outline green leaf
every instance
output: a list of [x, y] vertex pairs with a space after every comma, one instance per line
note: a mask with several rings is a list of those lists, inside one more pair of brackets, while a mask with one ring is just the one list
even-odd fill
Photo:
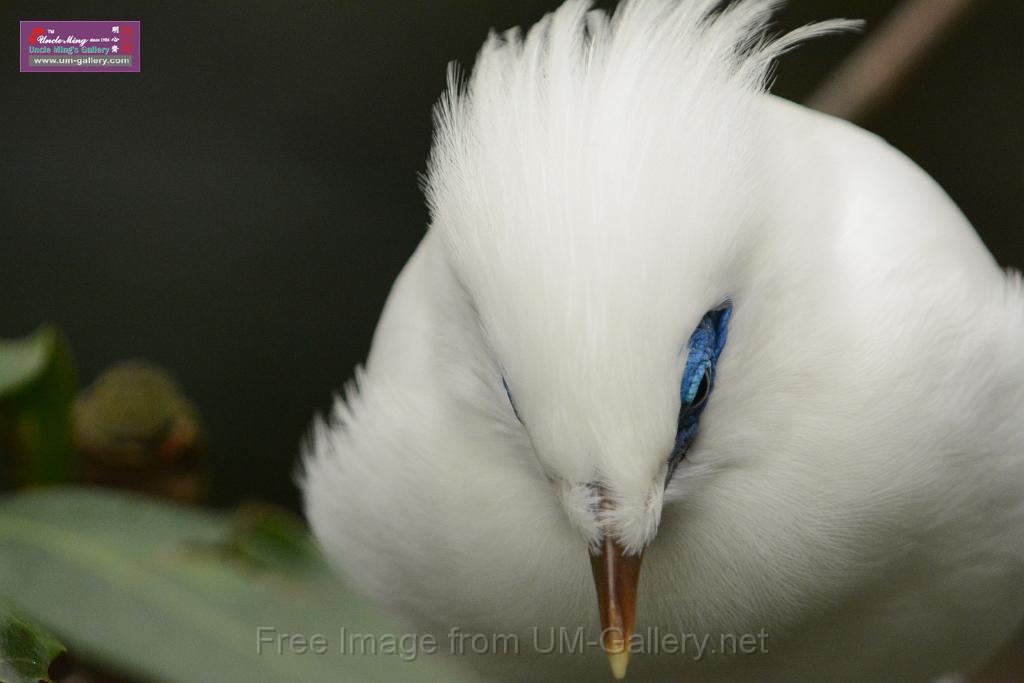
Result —
[[44, 327], [27, 336], [19, 339], [0, 339], [0, 398], [15, 392], [29, 383], [41, 373], [49, 361], [54, 343], [54, 332], [52, 328]]
[[[132, 494], [105, 493], [90, 489], [53, 488], [0, 497], [0, 599], [58, 633], [76, 655], [148, 680], [178, 683], [322, 681], [420, 683], [456, 680], [442, 668], [439, 655], [363, 654], [341, 653], [341, 628], [352, 634], [369, 634], [377, 644], [386, 633], [401, 637], [408, 631], [395, 626], [335, 578], [293, 518], [276, 510], [244, 511], [236, 517], [160, 503]], [[327, 651], [319, 655], [310, 650], [310, 638], [322, 636]]]
[[301, 519], [284, 509], [268, 504], [254, 503], [244, 505], [235, 512], [232, 521], [232, 528], [222, 547], [224, 551], [233, 554], [241, 561], [249, 563], [252, 567], [278, 571], [298, 576], [317, 569], [320, 559]]
[[74, 453], [71, 414], [71, 407], [76, 388], [74, 366], [69, 346], [63, 335], [53, 326], [43, 326], [33, 334], [18, 340], [0, 339], [0, 454], [7, 454], [0, 461], [8, 461], [8, 476], [18, 487], [33, 484], [67, 482], [72, 478], [74, 467]]
[[39, 681], [50, 681], [48, 673], [49, 666], [57, 656], [66, 651], [62, 643], [53, 636], [32, 623], [13, 615], [0, 607], [0, 683], [35, 683]]

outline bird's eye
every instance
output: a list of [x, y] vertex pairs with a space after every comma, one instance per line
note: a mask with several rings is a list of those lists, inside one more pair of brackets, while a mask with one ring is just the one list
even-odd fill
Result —
[[511, 408], [516, 418], [522, 423], [522, 419], [520, 416], [518, 411], [510, 389], [506, 379], [502, 376], [502, 383]]
[[709, 363], [705, 369], [697, 388], [696, 393], [689, 405], [689, 409], [692, 411], [702, 408], [710, 393], [712, 378], [712, 367]]
[[680, 387], [680, 407], [675, 445], [669, 459], [670, 475], [696, 437], [699, 418], [713, 390], [716, 364], [725, 344], [729, 319], [732, 309], [731, 304], [727, 304], [706, 313], [690, 337], [687, 349], [687, 360]]

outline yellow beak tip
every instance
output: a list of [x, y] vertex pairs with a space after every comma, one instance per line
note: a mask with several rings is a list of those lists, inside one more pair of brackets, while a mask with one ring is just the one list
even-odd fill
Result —
[[611, 652], [607, 653], [608, 660], [610, 665], [613, 677], [617, 680], [621, 680], [625, 678], [629, 660], [629, 651], [627, 649], [619, 652]]

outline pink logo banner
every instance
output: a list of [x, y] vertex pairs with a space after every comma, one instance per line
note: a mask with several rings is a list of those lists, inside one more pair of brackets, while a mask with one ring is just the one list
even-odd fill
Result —
[[20, 72], [141, 72], [141, 21], [51, 21], [20, 21]]

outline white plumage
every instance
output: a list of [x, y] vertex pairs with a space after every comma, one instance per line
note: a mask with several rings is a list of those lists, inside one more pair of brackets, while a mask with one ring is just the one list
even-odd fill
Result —
[[[627, 0], [611, 18], [572, 0], [521, 36], [514, 31], [487, 39], [465, 88], [455, 76], [439, 106], [426, 188], [433, 219], [425, 238], [394, 286], [365, 367], [329, 419], [314, 428], [303, 479], [308, 517], [324, 549], [357, 585], [443, 644], [452, 625], [469, 632], [517, 634], [524, 646], [519, 655], [459, 658], [486, 681], [605, 681], [609, 673], [599, 651], [559, 656], [530, 651], [535, 628], [584, 626], [594, 639], [601, 629], [587, 554], [608, 537], [628, 553], [644, 552], [635, 617], [637, 630], [697, 634], [768, 632], [767, 651], [749, 655], [636, 654], [631, 665], [631, 681], [920, 680], [980, 666], [1024, 618], [1024, 300], [1019, 276], [1003, 274], [964, 217], [939, 187], [908, 159], [865, 131], [763, 93], [773, 58], [802, 39], [850, 25], [829, 21], [771, 40], [763, 38], [775, 1], [743, 0], [718, 13], [714, 0]], [[734, 307], [714, 386], [694, 443], [667, 482], [689, 336], [706, 312], [729, 300]]]

